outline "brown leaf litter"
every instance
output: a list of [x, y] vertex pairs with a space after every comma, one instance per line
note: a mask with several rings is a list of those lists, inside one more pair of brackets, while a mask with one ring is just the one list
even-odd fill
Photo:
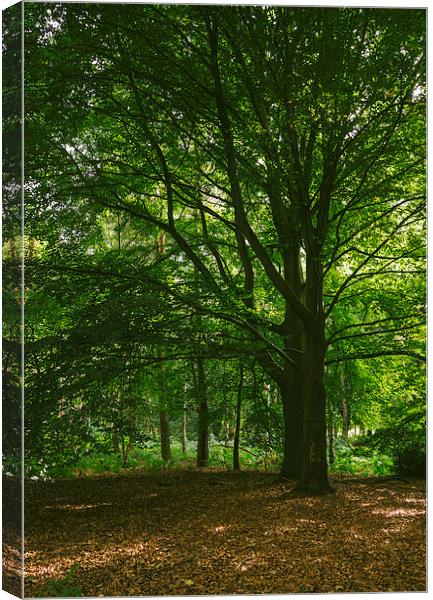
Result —
[[233, 473], [214, 469], [199, 469], [147, 473], [143, 472], [78, 478], [74, 480], [31, 481], [26, 484], [25, 541], [25, 596], [30, 597], [45, 595], [48, 580], [63, 577], [73, 565], [80, 565], [72, 580], [85, 596], [123, 596], [331, 592], [425, 591], [426, 587], [425, 526], [425, 483], [421, 481], [334, 479], [335, 494], [323, 497], [301, 497], [293, 492], [293, 484], [278, 481], [275, 474], [256, 472]]

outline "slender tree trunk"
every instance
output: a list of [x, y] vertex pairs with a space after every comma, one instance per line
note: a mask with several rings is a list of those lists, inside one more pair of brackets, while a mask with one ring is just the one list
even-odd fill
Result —
[[[342, 437], [347, 439], [348, 437], [350, 426], [350, 408], [346, 397], [344, 395], [341, 406], [342, 424]], [[346, 393], [343, 387], [343, 393]]]
[[112, 445], [113, 451], [117, 454], [119, 453], [119, 449], [118, 436], [114, 426], [114, 424], [113, 423], [112, 430]]
[[334, 464], [335, 460], [334, 441], [334, 429], [333, 424], [332, 411], [329, 412], [328, 435], [328, 451], [329, 463], [330, 465]]
[[158, 386], [159, 390], [160, 424], [161, 455], [165, 463], [170, 460], [171, 456], [169, 423], [169, 417], [166, 397], [166, 391], [164, 381], [163, 365], [161, 365], [159, 376], [159, 382]]
[[342, 427], [342, 437], [346, 439], [348, 438], [350, 427], [350, 404], [348, 398], [350, 391], [350, 380], [346, 371], [346, 364], [343, 362], [341, 366], [341, 380], [342, 398], [341, 405]]
[[182, 416], [182, 452], [186, 454], [187, 448], [187, 437], [186, 418], [186, 414], [185, 407]]
[[240, 368], [240, 376], [237, 396], [236, 419], [235, 432], [234, 436], [233, 457], [233, 470], [240, 470], [239, 452], [240, 436], [241, 414], [242, 391], [244, 374], [243, 366], [241, 363]]
[[197, 453], [197, 466], [207, 466], [209, 453], [208, 434], [209, 421], [208, 404], [206, 379], [204, 365], [204, 361], [203, 357], [199, 356], [196, 362], [197, 367], [196, 384], [196, 391], [198, 415], [198, 430]]
[[160, 409], [160, 428], [161, 450], [161, 455], [164, 461], [165, 462], [169, 461], [171, 457], [170, 439], [169, 426], [169, 419], [166, 405]]
[[[161, 367], [159, 375], [159, 395], [160, 417], [160, 429], [161, 451], [161, 455], [165, 463], [170, 460], [171, 456], [169, 422], [168, 410], [166, 397], [166, 392], [164, 382], [163, 364], [161, 361]], [[160, 231], [156, 240], [155, 251], [157, 259], [163, 255], [165, 250], [165, 231]]]
[[128, 463], [129, 452], [131, 451], [133, 447], [132, 441], [130, 438], [127, 445], [125, 442], [125, 438], [122, 434], [122, 438], [121, 445], [122, 449], [123, 467], [127, 467]]

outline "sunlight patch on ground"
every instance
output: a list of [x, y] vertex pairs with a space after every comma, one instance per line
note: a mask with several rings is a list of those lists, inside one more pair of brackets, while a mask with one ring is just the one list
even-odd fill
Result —
[[264, 535], [269, 536], [278, 535], [276, 536], [285, 535], [288, 533], [291, 533], [298, 530], [296, 526], [291, 527], [287, 526], [278, 526], [272, 529], [271, 529], [264, 532]]
[[208, 529], [209, 534], [210, 533], [217, 534], [224, 533], [230, 529], [231, 527], [231, 525], [218, 525], [216, 526]]
[[299, 518], [301, 519], [297, 519], [298, 523], [305, 523], [314, 524], [317, 522], [313, 519], [307, 519]]
[[410, 516], [423, 515], [425, 511], [420, 509], [398, 508], [400, 509], [376, 509], [372, 511], [372, 514], [385, 515], [383, 516], [390, 517], [401, 516], [406, 517]]
[[263, 564], [263, 560], [255, 553], [246, 557], [236, 563], [236, 569], [241, 572], [245, 572], [254, 567]]
[[419, 504], [423, 506], [425, 506], [425, 500], [423, 499], [413, 497], [409, 496], [405, 496], [403, 500], [407, 503], [415, 504]]
[[87, 510], [107, 506], [112, 506], [112, 503], [98, 503], [94, 504], [73, 504], [51, 505], [43, 507], [49, 510], [71, 510], [78, 511]]
[[[92, 566], [104, 566], [116, 559], [121, 559], [127, 557], [129, 559], [144, 554], [149, 560], [149, 564], [166, 559], [166, 554], [162, 554], [156, 545], [152, 544], [154, 547], [149, 553], [149, 542], [138, 542], [127, 546], [115, 544], [110, 544], [105, 546], [99, 551], [92, 546], [87, 550], [75, 554], [66, 558], [65, 555], [53, 559], [47, 564], [36, 564], [26, 569], [26, 576], [33, 578], [56, 578], [63, 575], [75, 564], [83, 565], [85, 567], [87, 561], [91, 558]], [[75, 545], [75, 550], [80, 550], [79, 545]], [[29, 558], [28, 553], [25, 557]]]
[[18, 549], [14, 547], [4, 544], [2, 556], [2, 560], [3, 570], [14, 574], [15, 575], [21, 575], [21, 555]]

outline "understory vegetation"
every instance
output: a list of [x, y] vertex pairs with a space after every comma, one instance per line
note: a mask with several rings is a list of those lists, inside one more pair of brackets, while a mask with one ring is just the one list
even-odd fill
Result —
[[[196, 444], [188, 444], [188, 448], [183, 452], [181, 444], [172, 444], [170, 460], [166, 461], [162, 458], [159, 440], [142, 448], [138, 447], [130, 450], [126, 464], [120, 453], [88, 450], [79, 456], [58, 456], [49, 464], [30, 459], [26, 462], [25, 469], [26, 476], [34, 479], [71, 478], [110, 472], [119, 473], [129, 469], [153, 472], [173, 468], [191, 469], [196, 467]], [[386, 455], [367, 439], [354, 437], [351, 441], [343, 440], [336, 444], [334, 460], [330, 466], [330, 473], [348, 474], [367, 476], [408, 475], [423, 478], [425, 471], [425, 449], [420, 445], [403, 446]], [[281, 463], [281, 456], [271, 450], [264, 451], [259, 447], [250, 446], [245, 448], [240, 448], [240, 468], [244, 469], [277, 472]], [[233, 447], [215, 442], [209, 446], [208, 467], [232, 469], [233, 461]], [[15, 470], [18, 465], [10, 464], [6, 461], [5, 468], [9, 473]]]

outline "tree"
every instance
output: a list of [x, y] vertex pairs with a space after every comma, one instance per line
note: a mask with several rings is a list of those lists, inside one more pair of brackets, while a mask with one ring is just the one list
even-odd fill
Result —
[[[58, 204], [50, 211], [54, 219], [69, 227], [77, 222], [76, 210], [80, 205], [89, 215], [108, 209], [166, 233], [173, 273], [162, 279], [149, 272], [142, 275], [196, 315], [236, 326], [251, 343], [256, 358], [280, 388], [285, 430], [282, 475], [298, 478], [302, 490], [322, 493], [330, 490], [327, 474], [325, 365], [338, 361], [384, 354], [423, 358], [414, 337], [407, 335], [401, 345], [391, 337], [386, 348], [335, 354], [349, 337], [376, 335], [379, 322], [392, 334], [392, 322], [401, 330], [408, 318], [414, 333], [422, 324], [422, 314], [412, 305], [407, 315], [400, 305], [382, 308], [383, 295], [371, 293], [377, 302], [360, 321], [357, 306], [351, 322], [336, 330], [332, 323], [358, 293], [365, 293], [365, 282], [379, 279], [390, 287], [402, 274], [409, 282], [421, 274], [424, 255], [422, 231], [424, 220], [424, 51], [425, 13], [419, 10], [339, 9], [306, 9], [269, 7], [107, 6], [58, 5], [41, 26], [42, 5], [28, 9], [34, 29], [28, 28], [30, 84], [28, 114], [31, 145], [40, 151], [37, 159], [31, 151], [30, 170], [39, 187], [34, 197], [45, 191]], [[50, 165], [48, 178], [41, 175], [41, 165]], [[38, 141], [40, 126], [45, 130], [45, 142]]]

